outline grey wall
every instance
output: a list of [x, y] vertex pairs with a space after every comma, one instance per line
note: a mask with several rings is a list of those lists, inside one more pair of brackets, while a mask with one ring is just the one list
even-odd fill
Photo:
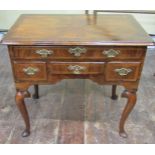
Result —
[[[9, 29], [19, 16], [21, 14], [52, 14], [83, 14], [86, 12], [83, 10], [0, 10], [0, 29]], [[142, 14], [132, 14], [139, 22], [143, 27], [149, 34], [155, 34], [155, 15], [149, 14], [150, 15]], [[89, 12], [92, 13], [92, 11]]]

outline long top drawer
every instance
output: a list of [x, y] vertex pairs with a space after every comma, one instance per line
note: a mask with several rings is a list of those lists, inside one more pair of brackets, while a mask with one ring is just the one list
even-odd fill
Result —
[[136, 47], [110, 46], [93, 47], [89, 46], [84, 47], [82, 46], [42, 46], [13, 46], [10, 52], [11, 57], [17, 59], [21, 58], [22, 59], [55, 59], [53, 60], [60, 59], [75, 59], [73, 60], [80, 59], [87, 59], [92, 60], [94, 59], [103, 60], [124, 59], [140, 59], [144, 57], [146, 49], [145, 47]]

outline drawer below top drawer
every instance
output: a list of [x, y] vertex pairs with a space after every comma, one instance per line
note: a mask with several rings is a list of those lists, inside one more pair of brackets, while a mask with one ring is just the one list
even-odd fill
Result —
[[124, 62], [126, 63], [120, 62], [109, 62], [111, 63], [107, 63], [105, 71], [105, 77], [106, 81], [137, 81], [139, 78], [141, 70], [141, 62]]
[[99, 60], [106, 59], [131, 59], [140, 59], [144, 57], [145, 55], [145, 47], [134, 47], [122, 46], [118, 47], [108, 46], [99, 46], [94, 47], [90, 46], [13, 46], [11, 51], [10, 52], [11, 57], [15, 58], [30, 59], [76, 59], [91, 59], [89, 60], [97, 59], [101, 59]]
[[48, 64], [49, 75], [55, 74], [59, 74], [64, 75], [62, 74], [79, 75], [84, 75], [91, 74], [89, 75], [99, 74], [103, 74], [104, 72], [104, 63], [102, 62], [96, 63], [98, 62], [92, 63], [87, 62], [83, 62], [79, 63], [81, 62], [76, 63], [72, 62], [67, 62], [63, 63], [59, 62], [52, 62]]
[[34, 81], [43, 81], [47, 79], [46, 63], [42, 62], [35, 62], [31, 63], [27, 62], [22, 63], [24, 62], [18, 62], [14, 61], [13, 64], [15, 79], [20, 80], [31, 81], [29, 80]]

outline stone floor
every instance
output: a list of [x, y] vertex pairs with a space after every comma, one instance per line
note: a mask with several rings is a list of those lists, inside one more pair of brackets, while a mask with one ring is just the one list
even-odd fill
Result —
[[[24, 125], [19, 112], [16, 107], [14, 99], [15, 91], [12, 74], [7, 51], [5, 46], [0, 45], [0, 118], [0, 143], [77, 143], [90, 143], [94, 144], [101, 143], [155, 143], [155, 78], [153, 75], [155, 71], [154, 63], [155, 61], [155, 49], [150, 50], [148, 51], [138, 93], [138, 100], [136, 105], [129, 118], [126, 123], [126, 130], [130, 136], [126, 139], [119, 137], [118, 132], [118, 124], [121, 114], [126, 102], [126, 99], [120, 97], [121, 92], [124, 90], [123, 87], [118, 87], [117, 93], [119, 97], [117, 101], [110, 100], [111, 90], [111, 86], [100, 86], [88, 80], [65, 80], [55, 85], [47, 86], [40, 86], [40, 99], [36, 100], [32, 99], [26, 99], [26, 103], [30, 115], [31, 123], [31, 135], [26, 138], [22, 138], [21, 135]], [[31, 87], [29, 92], [33, 93], [33, 89]]]

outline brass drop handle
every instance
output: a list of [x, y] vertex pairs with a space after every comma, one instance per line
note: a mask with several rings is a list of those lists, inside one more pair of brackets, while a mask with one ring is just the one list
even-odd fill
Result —
[[38, 54], [43, 58], [47, 58], [48, 56], [53, 54], [54, 52], [50, 50], [43, 49], [35, 51], [36, 54]]
[[39, 69], [38, 68], [28, 67], [27, 68], [23, 68], [23, 72], [28, 75], [30, 75], [28, 76], [35, 75], [38, 71], [39, 73]]
[[86, 70], [86, 67], [84, 66], [74, 65], [70, 65], [69, 67], [68, 65], [68, 69], [70, 72], [71, 70], [73, 74], [81, 74], [81, 72]]
[[102, 54], [109, 58], [113, 58], [120, 54], [120, 51], [119, 50], [109, 49], [110, 50], [106, 50], [102, 52]]
[[80, 57], [82, 53], [83, 54], [87, 52], [87, 49], [85, 48], [76, 47], [74, 48], [70, 48], [68, 51], [69, 53], [74, 55], [76, 57]]
[[116, 72], [121, 76], [125, 76], [132, 72], [133, 70], [129, 68], [118, 68], [120, 69], [115, 69], [115, 73]]

